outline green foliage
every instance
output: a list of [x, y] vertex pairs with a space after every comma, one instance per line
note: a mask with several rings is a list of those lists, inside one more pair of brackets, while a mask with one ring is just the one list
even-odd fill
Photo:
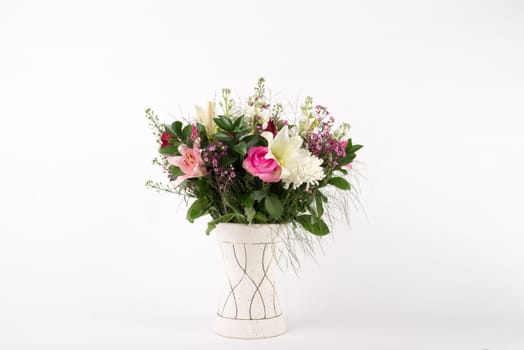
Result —
[[244, 213], [246, 217], [246, 219], [248, 223], [253, 223], [253, 219], [254, 220], [257, 213], [255, 209], [252, 207], [244, 207]]
[[183, 125], [181, 121], [176, 121], [171, 124], [171, 128], [173, 131], [175, 136], [180, 139], [182, 138], [182, 125]]
[[183, 175], [183, 171], [178, 167], [174, 166], [171, 166], [170, 169], [172, 177], [175, 179], [179, 176]]
[[225, 131], [233, 131], [234, 127], [235, 128], [233, 123], [229, 117], [225, 116], [220, 116], [216, 118], [213, 119], [218, 127]]
[[252, 196], [255, 201], [260, 201], [266, 197], [266, 192], [258, 190], [252, 192]]
[[207, 198], [205, 196], [194, 201], [187, 211], [187, 213], [186, 217], [189, 222], [193, 223], [195, 219], [202, 216], [207, 214], [210, 206], [210, 204]]
[[224, 157], [220, 160], [220, 164], [222, 167], [226, 167], [229, 165], [233, 164], [238, 158], [238, 156], [236, 155], [228, 155]]
[[315, 193], [315, 204], [317, 217], [322, 217], [323, 213], [324, 213], [323, 204], [323, 203], [320, 191], [319, 191]]
[[267, 212], [273, 219], [277, 220], [281, 218], [284, 213], [284, 207], [278, 196], [277, 196], [273, 194], [269, 194], [265, 197], [264, 206]]
[[253, 193], [240, 193], [238, 196], [241, 203], [244, 207], [248, 207], [252, 208], [254, 206], [255, 202], [254, 196]]
[[222, 223], [226, 223], [232, 221], [235, 216], [235, 214], [230, 213], [221, 216], [211, 221], [207, 224], [206, 235], [209, 235], [212, 230], [216, 228], [217, 224]]
[[269, 222], [269, 220], [266, 215], [265, 215], [261, 212], [256, 212], [255, 216], [255, 220], [257, 223], [261, 223], [264, 224]]
[[340, 159], [339, 163], [343, 166], [351, 163], [356, 157], [356, 152], [362, 148], [364, 146], [360, 145], [352, 145], [352, 140], [351, 138], [347, 140], [346, 149], [345, 147], [346, 155]]
[[340, 189], [344, 190], [348, 190], [350, 189], [350, 185], [348, 181], [341, 177], [332, 177], [332, 178], [328, 180], [328, 183]]
[[220, 132], [216, 134], [215, 133], [214, 138], [221, 141], [226, 141], [226, 142], [234, 140], [233, 139], [233, 135], [229, 133], [224, 132]]
[[233, 150], [237, 153], [238, 153], [240, 157], [244, 158], [247, 152], [247, 147], [245, 142], [241, 142], [237, 144], [232, 146]]
[[178, 146], [174, 145], [171, 146], [163, 147], [159, 149], [159, 153], [165, 155], [174, 155], [178, 153]]
[[297, 221], [308, 231], [316, 235], [321, 236], [328, 234], [330, 232], [328, 227], [323, 220], [312, 215], [301, 215], [297, 217]]
[[246, 148], [249, 148], [254, 146], [258, 144], [260, 140], [261, 139], [259, 135], [251, 135], [247, 136], [242, 139], [245, 143], [246, 144]]
[[192, 132], [192, 127], [194, 127], [190, 124], [183, 128], [181, 134], [181, 138], [185, 144], [189, 144], [189, 142]]

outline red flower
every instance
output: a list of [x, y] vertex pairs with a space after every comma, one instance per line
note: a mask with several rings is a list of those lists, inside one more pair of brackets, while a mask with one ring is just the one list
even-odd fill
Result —
[[169, 140], [175, 139], [172, 135], [166, 132], [164, 132], [161, 137], [161, 148], [167, 147], [172, 145], [173, 144], [169, 143]]
[[277, 129], [275, 124], [273, 120], [271, 119], [270, 119], [267, 124], [267, 127], [262, 131], [268, 131], [272, 133], [274, 137], [277, 133]]

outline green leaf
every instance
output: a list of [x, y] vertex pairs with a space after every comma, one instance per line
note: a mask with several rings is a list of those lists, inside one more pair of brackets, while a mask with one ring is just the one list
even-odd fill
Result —
[[209, 185], [206, 181], [202, 180], [201, 180], [194, 181], [194, 182], [197, 192], [197, 196], [200, 197], [208, 196], [211, 192], [210, 186]]
[[242, 140], [246, 143], [246, 147], [249, 148], [256, 145], [259, 141], [260, 138], [259, 135], [251, 135], [244, 137]]
[[308, 205], [311, 205], [312, 204], [314, 200], [314, 196], [307, 196], [305, 200]]
[[240, 142], [239, 144], [235, 145], [232, 147], [242, 158], [246, 155], [247, 147], [245, 142]]
[[342, 166], [346, 165], [350, 163], [356, 158], [356, 154], [354, 154], [364, 146], [360, 145], [352, 145], [352, 140], [348, 138], [347, 143], [345, 150], [346, 154], [346, 155], [339, 160], [339, 164]]
[[217, 224], [222, 223], [230, 222], [236, 215], [232, 213], [228, 213], [217, 218], [208, 223], [206, 231], [206, 235], [209, 235], [211, 231], [215, 229], [217, 225]]
[[207, 135], [205, 126], [200, 123], [198, 123], [196, 124], [198, 133], [201, 138], [203, 138]]
[[207, 224], [207, 228], [205, 232], [207, 236], [208, 235], [216, 228], [216, 224], [215, 224], [211, 222], [210, 222]]
[[175, 155], [177, 152], [178, 145], [173, 145], [171, 146], [163, 147], [159, 149], [159, 153], [162, 154], [171, 155]]
[[255, 201], [260, 201], [266, 197], [266, 192], [258, 190], [253, 192], [252, 191], [252, 196]]
[[178, 138], [181, 138], [182, 134], [182, 122], [178, 121], [176, 121], [171, 124], [171, 127], [175, 134]]
[[227, 191], [223, 193], [222, 198], [224, 204], [225, 204], [226, 208], [231, 209], [237, 216], [239, 215], [243, 215], [243, 209], [241, 204], [238, 199], [238, 196], [237, 196], [230, 191]]
[[349, 138], [348, 137], [345, 150], [346, 152], [346, 154], [351, 152], [352, 144], [352, 140], [353, 139]]
[[322, 236], [330, 233], [329, 228], [324, 221], [311, 215], [301, 215], [297, 217], [296, 221], [300, 223], [306, 230], [316, 235]]
[[363, 145], [353, 145], [351, 148], [351, 152], [354, 153], [361, 149], [362, 147], [363, 149]]
[[350, 185], [348, 181], [341, 177], [334, 177], [330, 179], [329, 178], [328, 183], [340, 189], [344, 190], [348, 190], [350, 189]]
[[238, 129], [239, 127], [242, 123], [244, 119], [244, 115], [242, 115], [238, 117], [235, 121], [233, 125], [235, 129]]
[[182, 133], [182, 137], [181, 137], [186, 144], [187, 144], [191, 136], [192, 132], [192, 125], [187, 125], [187, 126], [183, 128]]
[[277, 220], [282, 217], [282, 216], [284, 212], [284, 208], [279, 198], [275, 195], [269, 194], [271, 195], [266, 196], [264, 203], [265, 208], [268, 213], [273, 219]]
[[345, 156], [339, 159], [339, 165], [342, 166], [349, 164], [351, 161], [348, 156], [348, 155]]
[[256, 210], [252, 207], [245, 207], [244, 210], [245, 215], [247, 218], [248, 223], [252, 223], [253, 219], [254, 219], [256, 214]]
[[256, 212], [255, 217], [255, 221], [258, 223], [267, 223], [269, 221], [267, 217], [262, 213], [260, 212]]
[[175, 178], [184, 174], [182, 170], [180, 168], [175, 166], [171, 166], [170, 168], [172, 177]]
[[164, 125], [165, 129], [166, 133], [167, 132], [174, 137], [177, 137], [177, 135], [175, 131], [174, 131], [170, 125]]
[[225, 167], [229, 165], [234, 163], [238, 158], [238, 156], [234, 155], [228, 155], [226, 156], [221, 158], [220, 161], [220, 165], [223, 167]]
[[228, 133], [224, 132], [220, 132], [216, 134], [215, 133], [214, 137], [219, 140], [224, 141], [231, 141], [233, 136]]
[[315, 196], [315, 203], [317, 215], [319, 218], [322, 217], [322, 216], [324, 212], [322, 200], [321, 195], [320, 196], [318, 191]]
[[251, 193], [241, 193], [238, 195], [240, 201], [244, 207], [253, 207], [255, 200], [252, 195]]
[[215, 118], [214, 119], [214, 120], [217, 125], [217, 126], [226, 131], [233, 131], [234, 127], [234, 125], [230, 118], [225, 116], [220, 116]]
[[210, 205], [209, 204], [208, 200], [204, 197], [205, 198], [200, 198], [193, 202], [189, 209], [188, 209], [186, 217], [189, 222], [193, 223], [195, 219], [204, 215], [207, 214]]
[[352, 160], [351, 157], [353, 153], [352, 154], [351, 148], [353, 147], [351, 138], [350, 137], [347, 141], [346, 147], [345, 150], [345, 156], [339, 159], [339, 163], [341, 166], [349, 164]]

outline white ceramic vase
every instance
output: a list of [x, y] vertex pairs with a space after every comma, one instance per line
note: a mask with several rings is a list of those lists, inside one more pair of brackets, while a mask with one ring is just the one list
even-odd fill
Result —
[[225, 290], [219, 304], [214, 329], [217, 334], [232, 338], [253, 339], [271, 337], [279, 335], [287, 331], [278, 300], [273, 271], [280, 253], [281, 245], [281, 239], [279, 235], [279, 225], [267, 225], [255, 224], [251, 225], [226, 223], [219, 224], [213, 233], [217, 236], [224, 263], [226, 275]]

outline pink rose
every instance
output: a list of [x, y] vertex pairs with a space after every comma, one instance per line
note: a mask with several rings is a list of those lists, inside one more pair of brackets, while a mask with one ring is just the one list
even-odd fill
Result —
[[265, 182], [279, 182], [282, 170], [275, 159], [266, 159], [265, 157], [268, 151], [267, 147], [261, 146], [256, 146], [248, 149], [247, 155], [245, 159], [242, 164], [243, 168], [250, 174], [254, 176], [258, 177]]
[[190, 148], [184, 144], [180, 145], [178, 149], [182, 156], [172, 156], [167, 158], [169, 164], [179, 167], [182, 171], [185, 174], [177, 177], [174, 183], [175, 187], [182, 183], [185, 179], [190, 178], [198, 177], [203, 175], [204, 165], [200, 155], [200, 151], [196, 142], [193, 147], [194, 148]]

